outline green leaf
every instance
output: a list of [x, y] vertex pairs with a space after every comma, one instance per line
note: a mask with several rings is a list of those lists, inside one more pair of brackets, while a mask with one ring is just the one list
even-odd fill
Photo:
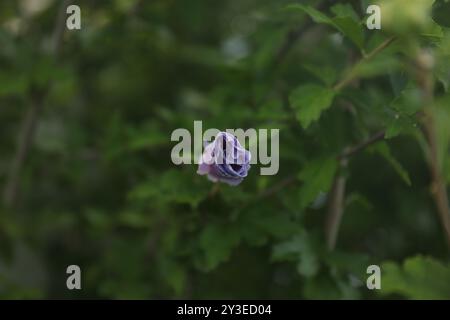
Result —
[[437, 40], [441, 39], [444, 35], [444, 33], [442, 29], [438, 24], [431, 22], [424, 31], [420, 34], [425, 37], [434, 38]]
[[446, 27], [450, 27], [450, 18], [449, 20], [450, 12], [450, 2], [446, 0], [438, 0], [433, 4], [432, 15], [433, 20], [439, 25], [442, 26]]
[[408, 83], [408, 78], [406, 72], [402, 71], [403, 72], [393, 72], [389, 74], [390, 83], [394, 94], [397, 97], [401, 95], [403, 91], [406, 87]]
[[305, 130], [314, 121], [318, 120], [322, 112], [331, 106], [335, 95], [335, 92], [331, 89], [317, 85], [311, 84], [307, 84], [299, 87], [292, 92], [290, 96], [290, 103], [296, 112], [297, 118]]
[[204, 262], [202, 266], [206, 271], [212, 270], [218, 266], [221, 263], [227, 260], [231, 254], [233, 248], [239, 244], [240, 240], [240, 234], [235, 229], [228, 225], [218, 224], [210, 224], [200, 233], [199, 245], [202, 250], [204, 257]]
[[332, 158], [326, 158], [322, 159], [319, 159], [315, 161], [311, 161], [309, 165], [304, 168], [299, 174], [299, 179], [304, 182], [304, 183], [300, 190], [300, 206], [303, 208], [309, 205], [317, 196], [321, 192], [327, 192], [330, 188], [332, 184], [335, 174], [337, 170], [338, 166], [336, 159]]
[[355, 22], [359, 22], [360, 18], [351, 5], [352, 4], [347, 3], [345, 4], [337, 3], [331, 7], [331, 11], [337, 16], [335, 17], [348, 17], [352, 18]]
[[273, 250], [272, 257], [273, 261], [293, 261], [297, 263], [297, 270], [299, 274], [305, 277], [312, 277], [317, 274], [319, 267], [319, 263], [316, 251], [310, 238], [306, 232], [302, 231], [297, 235], [293, 236], [290, 240], [281, 243], [275, 246]]
[[379, 154], [385, 158], [394, 169], [404, 182], [409, 186], [411, 185], [411, 181], [408, 173], [398, 161], [392, 154], [388, 145], [388, 144], [383, 141], [382, 141], [373, 146], [368, 150], [370, 150]]
[[139, 212], [129, 211], [124, 211], [126, 212], [121, 212], [118, 218], [120, 225], [126, 226], [132, 228], [148, 228], [149, 223], [149, 219], [148, 215]]
[[421, 101], [421, 90], [415, 86], [409, 84], [406, 88], [401, 91], [400, 96], [395, 99], [392, 103], [392, 107], [398, 112], [402, 115], [412, 116], [421, 110], [422, 106]]
[[157, 203], [167, 204], [176, 203], [181, 203], [190, 204], [193, 208], [199, 205], [200, 201], [206, 197], [208, 193], [208, 184], [202, 183], [204, 181], [204, 177], [198, 176], [194, 172], [178, 170], [170, 170], [160, 175], [157, 180], [153, 179], [150, 177], [134, 187], [130, 192], [129, 195], [130, 200], [137, 201], [150, 202], [154, 205]]
[[390, 107], [396, 112], [389, 121], [387, 127], [385, 137], [387, 140], [402, 134], [411, 134], [415, 132], [418, 127], [416, 119], [416, 114], [422, 109], [421, 100], [421, 92], [416, 86], [409, 84], [399, 93], [399, 96], [394, 99]]
[[350, 17], [337, 17], [332, 20], [337, 29], [350, 39], [361, 51], [364, 47], [364, 35], [363, 31], [362, 26]]
[[366, 269], [369, 264], [369, 256], [365, 254], [355, 253], [350, 253], [339, 251], [334, 251], [329, 253], [324, 257], [324, 261], [330, 268], [334, 268], [342, 272], [351, 274], [359, 280], [364, 283], [367, 276]]
[[384, 51], [369, 60], [365, 60], [357, 65], [354, 72], [358, 76], [364, 78], [369, 78], [382, 75], [389, 74], [398, 70], [401, 68], [401, 61], [397, 58], [390, 52]]
[[174, 261], [169, 259], [164, 259], [159, 262], [161, 265], [162, 274], [165, 280], [166, 280], [177, 296], [179, 296], [182, 294], [186, 284], [187, 276], [186, 272], [182, 265], [178, 261]]
[[262, 206], [256, 205], [253, 207], [247, 208], [245, 213], [240, 215], [238, 222], [243, 239], [247, 241], [251, 245], [263, 245], [269, 237], [281, 239], [286, 238], [290, 235], [298, 231], [298, 225], [293, 222], [285, 212], [281, 212], [278, 214], [273, 214], [274, 209], [271, 205]]
[[160, 146], [168, 143], [167, 140], [167, 136], [155, 123], [151, 122], [145, 124], [141, 129], [129, 128], [128, 131], [128, 142], [126, 147], [130, 150], [135, 151], [144, 149], [148, 149], [152, 148], [156, 146]]
[[[338, 286], [337, 281], [331, 275], [327, 274], [320, 274], [317, 276], [312, 278], [308, 278], [304, 286], [303, 290], [303, 294], [306, 299], [321, 300], [336, 300], [344, 298], [344, 294]], [[355, 299], [355, 297], [345, 297], [351, 299]]]
[[[364, 36], [362, 26], [349, 15], [347, 16], [337, 16], [334, 18], [330, 18], [326, 15], [310, 6], [303, 5], [299, 4], [294, 4], [287, 7], [288, 10], [300, 10], [304, 12], [309, 15], [314, 22], [319, 23], [326, 24], [336, 29], [352, 41], [361, 49], [363, 48]], [[338, 13], [342, 13], [342, 11]]]
[[273, 99], [269, 100], [265, 103], [258, 109], [257, 118], [263, 120], [272, 120], [285, 119], [288, 117], [284, 111], [283, 113], [283, 108], [282, 104], [279, 100]]
[[411, 119], [411, 117], [405, 116], [401, 116], [397, 114], [390, 120], [387, 126], [385, 137], [387, 139], [391, 139], [401, 134], [407, 134], [412, 133], [417, 130], [417, 126], [416, 122]]
[[323, 82], [326, 85], [331, 87], [336, 81], [337, 79], [337, 72], [335, 68], [328, 66], [321, 65], [309, 63], [303, 65], [303, 68], [310, 72], [313, 75]]
[[450, 264], [445, 265], [438, 261], [430, 257], [425, 257], [420, 255], [408, 259], [401, 265], [391, 262], [385, 262], [382, 266], [382, 287], [379, 293], [384, 295], [389, 294], [399, 294], [411, 299], [448, 299], [450, 296]]
[[321, 12], [310, 6], [303, 5], [299, 4], [291, 4], [293, 5], [288, 5], [285, 10], [292, 10], [292, 11], [296, 10], [300, 10], [308, 14], [314, 22], [319, 23], [330, 24], [328, 25], [334, 26], [334, 24], [332, 20], [326, 15]]

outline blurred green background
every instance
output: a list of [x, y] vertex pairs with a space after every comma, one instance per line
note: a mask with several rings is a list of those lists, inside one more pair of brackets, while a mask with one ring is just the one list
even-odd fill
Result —
[[[0, 298], [84, 298], [139, 299], [204, 298], [371, 299], [389, 298], [450, 299], [449, 231], [444, 229], [450, 218], [447, 198], [450, 179], [449, 143], [450, 139], [450, 35], [448, 23], [450, 4], [444, 0], [435, 2], [427, 0], [382, 0], [382, 30], [366, 29], [366, 7], [378, 1], [212, 0], [156, 0], [74, 1], [81, 9], [81, 30], [65, 30], [65, 7], [72, 1], [40, 0], [0, 1], [0, 183], [2, 194], [0, 210]], [[196, 165], [175, 166], [170, 159], [172, 130], [179, 128], [193, 129], [193, 120], [203, 120], [203, 128], [280, 128], [280, 170], [276, 176], [260, 176], [259, 165], [253, 165], [247, 178], [239, 186], [215, 185], [196, 173]], [[82, 269], [82, 291], [66, 289], [66, 268], [74, 263]], [[367, 269], [372, 263], [381, 266], [381, 290], [366, 289]]]

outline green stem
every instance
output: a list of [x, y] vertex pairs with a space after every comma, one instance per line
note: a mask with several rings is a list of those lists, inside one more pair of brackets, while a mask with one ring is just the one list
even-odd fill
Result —
[[372, 59], [378, 54], [390, 45], [395, 39], [395, 37], [392, 37], [386, 40], [373, 50], [367, 54], [359, 61], [350, 68], [350, 69], [342, 79], [337, 83], [335, 85], [333, 88], [336, 92], [341, 90], [353, 81], [357, 76], [360, 65]]

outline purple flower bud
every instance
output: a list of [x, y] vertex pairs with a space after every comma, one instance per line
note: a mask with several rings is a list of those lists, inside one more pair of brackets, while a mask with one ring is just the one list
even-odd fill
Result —
[[207, 175], [208, 179], [214, 182], [223, 182], [233, 186], [238, 185], [247, 175], [250, 165], [251, 154], [241, 146], [237, 138], [231, 134], [224, 132], [219, 132], [213, 142], [206, 146], [204, 151], [199, 161], [199, 165], [197, 173], [201, 175]]

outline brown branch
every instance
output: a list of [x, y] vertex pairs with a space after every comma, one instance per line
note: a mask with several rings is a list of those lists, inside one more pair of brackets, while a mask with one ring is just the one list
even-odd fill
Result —
[[[325, 232], [328, 249], [333, 250], [336, 245], [338, 233], [344, 211], [344, 203], [346, 182], [347, 178], [343, 175], [342, 171], [347, 165], [349, 158], [373, 144], [383, 139], [385, 135], [385, 130], [378, 132], [366, 140], [352, 147], [345, 148], [343, 152], [337, 157], [340, 164], [340, 168], [334, 179], [333, 185], [329, 196], [327, 216], [325, 222]], [[343, 88], [351, 83], [357, 76], [358, 67], [363, 63], [371, 59], [391, 44], [394, 40], [394, 38], [389, 38], [351, 67], [349, 72], [332, 88], [336, 91], [339, 91]]]
[[423, 128], [428, 142], [428, 164], [432, 180], [431, 185], [431, 193], [435, 203], [442, 226], [446, 236], [447, 243], [450, 248], [450, 213], [449, 202], [446, 188], [446, 184], [441, 171], [441, 165], [439, 160], [438, 145], [438, 139], [436, 131], [436, 126], [434, 104], [434, 81], [432, 72], [433, 64], [433, 57], [431, 53], [421, 52], [417, 60], [418, 68], [417, 67], [418, 82], [421, 89], [424, 108]]
[[425, 129], [430, 149], [430, 155], [429, 168], [431, 175], [432, 180], [431, 191], [441, 222], [443, 228], [445, 233], [448, 245], [450, 246], [450, 216], [449, 203], [446, 186], [445, 182], [442, 176], [442, 173], [438, 164], [436, 142], [436, 135], [433, 120], [429, 118], [426, 122]]
[[338, 157], [339, 160], [343, 159], [348, 158], [359, 152], [369, 146], [379, 141], [384, 139], [385, 133], [384, 129], [383, 131], [376, 132], [375, 134], [359, 144], [352, 147], [346, 148]]
[[347, 159], [340, 160], [340, 169], [336, 175], [334, 179], [333, 185], [329, 196], [327, 216], [325, 222], [325, 232], [327, 243], [328, 249], [331, 250], [335, 249], [339, 229], [344, 211], [344, 207], [345, 191], [346, 186], [347, 178], [342, 171], [347, 165]]
[[42, 95], [38, 94], [33, 96], [30, 107], [25, 116], [21, 127], [17, 145], [17, 151], [12, 160], [8, 174], [6, 183], [3, 194], [3, 199], [5, 206], [12, 207], [16, 199], [21, 169], [31, 146], [37, 122], [38, 115], [42, 108]]
[[335, 176], [332, 188], [329, 195], [327, 215], [325, 221], [325, 233], [327, 244], [329, 250], [334, 250], [337, 240], [339, 230], [344, 212], [344, 207], [345, 191], [347, 178], [343, 172], [347, 166], [349, 158], [363, 150], [369, 146], [376, 143], [384, 138], [385, 132], [383, 131], [379, 131], [364, 141], [354, 146], [345, 148], [344, 150], [337, 158], [340, 164], [340, 168]]
[[[18, 192], [21, 173], [23, 166], [28, 156], [29, 151], [32, 145], [34, 135], [36, 130], [38, 119], [43, 107], [50, 84], [48, 84], [45, 89], [36, 91], [33, 87], [30, 96], [31, 103], [25, 115], [21, 126], [16, 152], [11, 161], [10, 168], [3, 192], [3, 200], [6, 207], [13, 207], [16, 201]], [[52, 46], [51, 48], [52, 54], [55, 59], [58, 57], [62, 42], [65, 26], [65, 20], [66, 8], [73, 0], [64, 0], [61, 4], [52, 37]]]
[[62, 44], [63, 37], [66, 26], [66, 13], [67, 7], [71, 5], [73, 2], [73, 0], [64, 0], [61, 4], [59, 10], [54, 30], [53, 29], [52, 42], [52, 54], [54, 58], [58, 58], [59, 54]]

